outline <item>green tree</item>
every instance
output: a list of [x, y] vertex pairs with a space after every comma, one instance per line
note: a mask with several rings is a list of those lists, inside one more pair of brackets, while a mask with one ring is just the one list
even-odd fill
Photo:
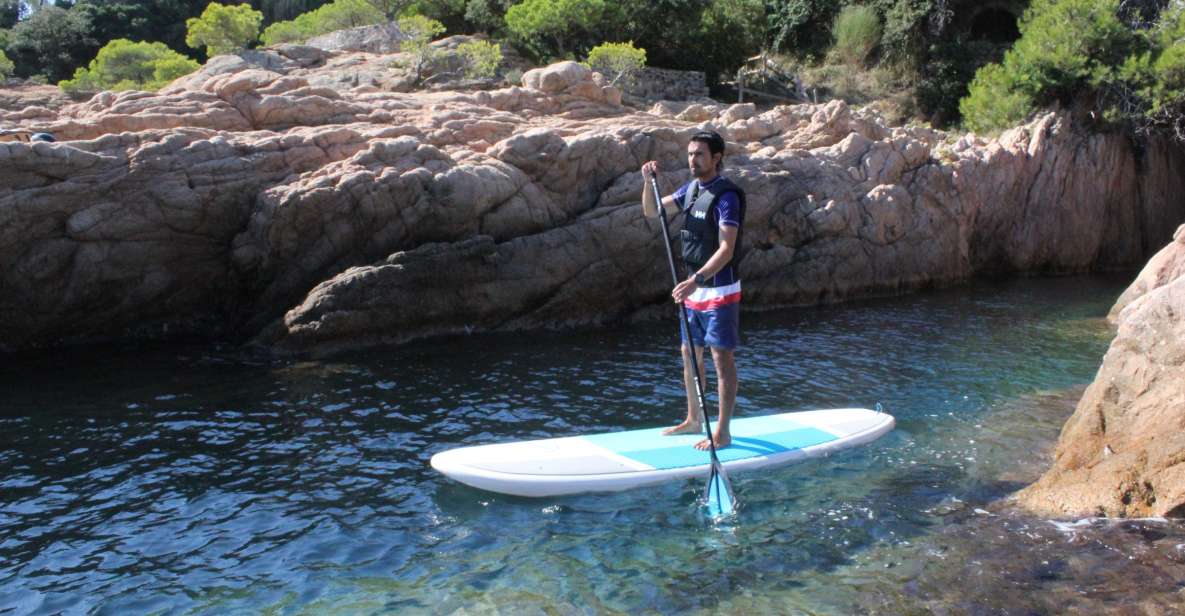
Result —
[[384, 15], [367, 0], [336, 0], [311, 11], [300, 15], [291, 21], [277, 22], [268, 27], [262, 34], [261, 39], [266, 46], [287, 42], [296, 42], [333, 31], [386, 22]]
[[570, 51], [578, 51], [572, 48], [572, 41], [576, 41], [578, 46], [599, 23], [605, 12], [605, 0], [526, 0], [509, 8], [505, 16], [507, 27], [514, 38], [533, 51], [538, 57], [543, 58], [553, 54], [564, 58]]
[[1140, 111], [1139, 117], [1126, 117], [1122, 119], [1133, 124], [1138, 132], [1162, 128], [1168, 129], [1178, 140], [1185, 141], [1185, 6], [1179, 4], [1167, 7], [1153, 27], [1141, 32], [1147, 49], [1129, 56], [1120, 70], [1125, 88], [1112, 88], [1110, 93], [1118, 99], [1109, 115], [1114, 118], [1126, 110], [1129, 116], [1133, 115], [1130, 110], [1134, 108]]
[[1017, 83], [1016, 78], [1003, 64], [990, 64], [978, 70], [972, 84], [970, 94], [960, 102], [960, 110], [966, 127], [974, 131], [984, 133], [990, 132], [1011, 126], [1024, 120], [1035, 108], [1034, 100], [1024, 85]]
[[833, 50], [844, 62], [853, 65], [862, 65], [879, 42], [881, 35], [881, 26], [879, 17], [873, 7], [854, 5], [844, 8], [835, 19], [832, 30], [835, 41]]
[[467, 24], [477, 31], [493, 34], [502, 30], [505, 26], [505, 13], [512, 4], [511, 0], [468, 0], [465, 7], [464, 17]]
[[590, 51], [585, 63], [591, 68], [610, 78], [613, 85], [621, 84], [621, 88], [631, 86], [635, 75], [646, 65], [646, 50], [635, 47], [632, 42], [624, 43], [603, 43], [595, 47]]
[[502, 60], [503, 55], [500, 46], [494, 42], [476, 40], [460, 44], [457, 49], [461, 58], [465, 77], [472, 79], [477, 78], [485, 78], [494, 76]]
[[90, 22], [84, 14], [54, 6], [47, 6], [35, 12], [12, 28], [7, 51], [16, 65], [19, 75], [27, 77], [33, 74], [43, 74], [51, 80], [55, 81], [68, 77], [74, 68], [83, 64], [87, 55], [94, 47], [94, 41], [91, 35]]
[[386, 21], [393, 21], [397, 19], [400, 14], [412, 4], [412, 0], [365, 0], [370, 4], [380, 13], [383, 15]]
[[292, 21], [283, 21], [275, 23], [267, 27], [262, 33], [260, 37], [261, 42], [265, 45], [275, 45], [285, 43], [295, 43], [303, 41], [314, 36], [310, 28], [307, 32], [296, 19]]
[[401, 32], [406, 38], [401, 44], [401, 51], [411, 55], [416, 84], [421, 83], [424, 77], [424, 73], [435, 57], [435, 50], [430, 44], [434, 38], [445, 32], [445, 27], [440, 22], [421, 15], [410, 15], [399, 19], [398, 26]]
[[263, 14], [244, 4], [229, 6], [211, 2], [199, 17], [188, 19], [186, 23], [187, 29], [186, 44], [194, 48], [205, 47], [209, 56], [234, 53], [246, 48], [258, 39]]
[[117, 39], [104, 46], [86, 68], [77, 69], [72, 79], [63, 81], [58, 84], [61, 89], [69, 93], [88, 92], [102, 90], [123, 90], [134, 89], [154, 91], [176, 79], [197, 70], [200, 66], [197, 62], [173, 51], [163, 44], [155, 42], [135, 42], [124, 39]]
[[1001, 129], [1022, 121], [1037, 108], [1057, 100], [1068, 102], [1084, 94], [1100, 91], [1121, 85], [1120, 70], [1133, 50], [1142, 50], [1133, 32], [1118, 19], [1119, 0], [1035, 0], [1019, 22], [1021, 37], [1005, 55], [1002, 64], [985, 66], [979, 70], [960, 106], [964, 121], [973, 130], [987, 132]]
[[309, 12], [327, 4], [330, 0], [251, 0], [250, 5], [264, 15], [264, 23], [269, 25], [278, 22], [292, 19], [304, 13]]
[[121, 38], [132, 40], [150, 40], [164, 43], [173, 50], [201, 61], [205, 59], [204, 51], [196, 51], [186, 45], [187, 28], [186, 23], [188, 19], [200, 15], [211, 0], [79, 0], [70, 11], [85, 14], [91, 25], [92, 45], [76, 66], [83, 66], [97, 54], [98, 49], [109, 41]]
[[0, 50], [0, 79], [5, 79], [13, 73], [15, 67], [13, 62], [4, 54], [3, 50]]
[[400, 15], [420, 14], [442, 23], [448, 32], [469, 32], [473, 31], [466, 21], [467, 4], [465, 0], [411, 0], [401, 10]]
[[0, 0], [0, 29], [7, 29], [13, 27], [19, 20], [21, 12], [21, 3], [17, 0]]
[[717, 0], [701, 15], [694, 55], [699, 63], [695, 68], [705, 72], [709, 85], [715, 85], [720, 75], [731, 76], [749, 58], [760, 52], [766, 45], [766, 16], [762, 0]]
[[801, 57], [821, 55], [832, 43], [830, 27], [843, 4], [832, 0], [784, 0], [777, 2], [768, 2], [771, 48], [790, 52]]

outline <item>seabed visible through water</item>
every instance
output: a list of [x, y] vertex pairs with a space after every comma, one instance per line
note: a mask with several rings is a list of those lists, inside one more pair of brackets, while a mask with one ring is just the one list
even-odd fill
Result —
[[1061, 427], [1094, 374], [1114, 333], [1102, 318], [1131, 276], [1123, 275], [976, 282], [961, 288], [834, 306], [742, 315], [739, 415], [882, 403], [899, 420], [897, 430], [867, 447], [771, 471], [731, 476], [741, 508], [736, 520], [713, 527], [696, 508], [704, 483], [697, 480], [620, 493], [535, 500], [486, 493], [445, 480], [427, 466], [430, 455], [448, 447], [662, 425], [678, 419], [683, 405], [675, 320], [578, 332], [474, 336], [348, 355], [325, 361], [279, 361], [214, 344], [75, 349], [3, 359], [0, 374], [0, 614], [257, 613], [605, 613], [1020, 614], [1173, 613], [1185, 606], [1185, 525], [1161, 520], [1050, 522], [1014, 512], [1005, 497], [1043, 472]]

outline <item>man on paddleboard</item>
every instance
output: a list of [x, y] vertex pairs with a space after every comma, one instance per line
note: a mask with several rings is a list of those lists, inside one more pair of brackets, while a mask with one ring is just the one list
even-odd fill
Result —
[[[672, 194], [662, 198], [662, 205], [669, 214], [685, 213], [684, 225], [680, 235], [687, 278], [675, 286], [671, 294], [676, 303], [682, 303], [687, 312], [691, 341], [701, 373], [701, 382], [707, 382], [703, 360], [704, 346], [710, 348], [718, 383], [719, 415], [713, 434], [716, 449], [730, 445], [729, 422], [733, 412], [738, 388], [735, 355], [739, 339], [740, 278], [736, 267], [745, 212], [745, 196], [743, 190], [721, 174], [725, 145], [720, 135], [712, 131], [701, 131], [693, 135], [687, 147], [687, 160], [692, 179]], [[688, 407], [686, 419], [679, 425], [664, 430], [664, 434], [699, 433], [703, 418], [696, 392], [688, 339], [685, 332], [682, 347]], [[646, 186], [650, 176], [657, 174], [657, 162], [649, 161], [642, 166], [644, 181], [642, 204], [644, 217], [659, 216], [654, 195]], [[711, 446], [707, 438], [694, 445], [704, 451]]]

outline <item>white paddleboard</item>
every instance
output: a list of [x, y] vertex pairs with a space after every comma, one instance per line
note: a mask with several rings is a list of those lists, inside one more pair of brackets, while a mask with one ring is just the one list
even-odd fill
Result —
[[[662, 427], [610, 433], [465, 447], [436, 453], [431, 459], [432, 467], [456, 481], [490, 491], [520, 496], [539, 497], [603, 491], [619, 491], [683, 478], [707, 476], [710, 454], [692, 446], [704, 437], [697, 434], [662, 436]], [[718, 450], [718, 457], [728, 473], [788, 464], [868, 443], [891, 431], [896, 423], [892, 415], [867, 409], [852, 408], [796, 412], [731, 420], [732, 445]]]

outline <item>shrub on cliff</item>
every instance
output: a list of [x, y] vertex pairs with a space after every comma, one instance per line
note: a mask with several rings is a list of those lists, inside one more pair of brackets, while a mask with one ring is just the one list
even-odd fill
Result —
[[505, 16], [506, 25], [513, 37], [541, 59], [553, 54], [562, 57], [580, 49], [583, 43], [601, 22], [606, 8], [604, 0], [526, 0], [509, 8]]
[[260, 38], [265, 45], [302, 41], [312, 37], [338, 30], [383, 23], [387, 21], [383, 13], [367, 0], [336, 0], [312, 11], [302, 14], [290, 21], [277, 22], [266, 28]]
[[1130, 108], [1134, 102], [1142, 114], [1136, 123], [1137, 129], [1146, 130], [1165, 128], [1169, 130], [1180, 140], [1185, 140], [1185, 5], [1178, 3], [1165, 11], [1155, 25], [1141, 33], [1147, 49], [1128, 58], [1120, 72], [1129, 88], [1126, 97], [1118, 97], [1117, 106]]
[[1020, 123], [1039, 106], [1058, 101], [1067, 102], [1085, 93], [1100, 92], [1118, 84], [1120, 67], [1136, 42], [1134, 32], [1118, 19], [1119, 0], [1036, 0], [1019, 22], [1021, 37], [1005, 55], [1002, 63], [985, 66], [978, 71], [967, 96], [959, 105], [967, 127], [977, 131], [993, 131]]
[[627, 43], [603, 43], [593, 48], [589, 53], [585, 63], [591, 68], [610, 78], [612, 84], [626, 86], [630, 85], [638, 71], [646, 65], [646, 50], [635, 47], [631, 41]]
[[505, 14], [511, 4], [511, 0], [468, 0], [465, 5], [464, 20], [478, 30], [491, 34], [502, 30], [505, 26]]
[[263, 14], [244, 4], [227, 6], [212, 1], [199, 17], [186, 20], [187, 33], [186, 44], [195, 49], [205, 47], [208, 56], [234, 53], [244, 49], [258, 40]]
[[138, 90], [155, 91], [176, 79], [197, 70], [200, 66], [197, 62], [173, 51], [160, 42], [135, 42], [124, 39], [117, 39], [104, 46], [86, 68], [77, 68], [72, 79], [61, 81], [58, 85], [64, 91], [71, 94], [110, 90]]
[[429, 45], [433, 39], [445, 32], [445, 27], [438, 21], [419, 15], [410, 15], [399, 19], [398, 26], [403, 35], [407, 37], [401, 44], [401, 51], [408, 53], [412, 56], [412, 65], [415, 75], [415, 83], [419, 84], [423, 80], [425, 71], [431, 63], [435, 55], [436, 50]]
[[969, 93], [960, 103], [967, 126], [976, 131], [993, 131], [1020, 123], [1037, 108], [1056, 102], [1086, 104], [1097, 119], [1141, 133], [1166, 130], [1185, 141], [1185, 4], [1172, 3], [1159, 10], [1159, 5], [1134, 10], [1118, 0], [1038, 0], [1025, 15], [1020, 24], [1022, 36], [999, 64], [986, 66], [978, 72]]
[[501, 63], [503, 55], [500, 47], [497, 43], [486, 41], [471, 41], [459, 45], [457, 50], [462, 62], [462, 70], [465, 77], [470, 79], [491, 77], [495, 75], [498, 67]]
[[835, 43], [832, 51], [840, 59], [849, 65], [863, 65], [872, 51], [880, 41], [881, 33], [880, 19], [873, 8], [865, 6], [853, 5], [844, 8], [835, 19], [832, 30]]
[[96, 44], [91, 35], [91, 22], [85, 14], [72, 10], [66, 10], [56, 6], [45, 6], [14, 26], [11, 31], [6, 52], [19, 68], [21, 77], [36, 73], [44, 74], [54, 81], [67, 78], [71, 72], [93, 54]]
[[0, 50], [0, 79], [5, 79], [14, 73], [15, 66], [13, 62], [4, 54], [3, 50]]

